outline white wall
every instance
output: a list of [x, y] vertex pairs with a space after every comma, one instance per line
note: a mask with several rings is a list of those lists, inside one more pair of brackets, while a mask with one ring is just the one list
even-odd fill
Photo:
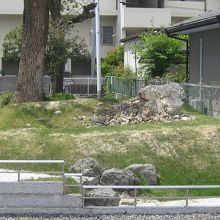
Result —
[[220, 8], [220, 0], [207, 0], [207, 10], [213, 10], [219, 8]]
[[100, 14], [103, 15], [117, 15], [118, 11], [116, 9], [116, 0], [100, 0]]
[[[136, 40], [131, 40], [133, 41], [128, 41], [124, 43], [125, 52], [124, 53], [124, 67], [127, 68], [128, 68], [134, 71], [134, 73], [139, 66], [138, 63], [138, 59], [136, 58], [137, 59], [135, 62], [135, 55], [136, 54], [132, 53], [131, 47], [135, 45]], [[136, 65], [135, 63], [136, 61]]]
[[22, 24], [22, 15], [0, 15], [0, 71], [2, 68], [2, 63], [3, 51], [2, 46], [4, 39], [5, 35], [12, 30], [17, 26], [21, 24]]
[[[204, 12], [205, 7], [204, 2], [200, 2], [186, 1], [173, 1], [165, 0], [164, 4], [166, 8], [170, 8], [172, 16], [175, 17], [184, 17], [188, 18], [189, 17], [193, 17], [197, 16], [202, 13]], [[214, 1], [212, 0], [207, 0], [210, 1]]]
[[143, 28], [152, 27], [152, 25], [155, 27], [167, 26], [171, 24], [171, 14], [170, 9], [166, 8], [129, 8], [123, 7], [123, 10], [124, 18], [122, 18], [122, 28], [135, 28], [133, 27], [139, 28]]
[[[85, 39], [85, 42], [88, 47], [88, 48], [91, 53], [91, 34], [92, 24], [92, 20], [90, 19], [91, 20], [87, 20], [82, 23], [76, 24], [71, 34], [73, 36], [78, 34], [81, 38]], [[100, 21], [101, 26], [113, 26], [115, 30], [116, 32], [117, 30], [116, 25], [117, 19], [116, 17], [110, 16], [101, 16], [101, 23]], [[116, 46], [117, 45], [109, 46], [105, 46], [101, 45], [100, 51], [101, 55], [101, 58], [104, 58], [108, 52], [109, 51], [113, 50]]]
[[23, 12], [23, 0], [0, 0], [0, 14], [22, 14]]

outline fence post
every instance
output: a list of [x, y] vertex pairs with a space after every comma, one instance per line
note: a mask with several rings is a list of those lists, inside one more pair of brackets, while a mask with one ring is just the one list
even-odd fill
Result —
[[19, 183], [21, 179], [20, 176], [20, 166], [21, 165], [17, 164], [18, 177], [18, 181]]
[[87, 84], [88, 88], [87, 86], [87, 92], [89, 98], [90, 90], [90, 77], [88, 75], [88, 86]]
[[65, 194], [66, 189], [64, 188], [66, 188], [65, 184], [65, 180], [64, 169], [64, 163], [62, 163], [62, 169], [61, 167], [62, 171], [61, 172], [63, 184], [63, 194]]
[[186, 194], [187, 194], [186, 197], [186, 207], [188, 207], [189, 203], [188, 199], [189, 201], [189, 189], [187, 187]]
[[85, 201], [84, 197], [85, 195], [84, 188], [82, 186], [82, 208], [86, 207], [85, 206]]
[[134, 192], [134, 206], [137, 207], [137, 189], [135, 187]]

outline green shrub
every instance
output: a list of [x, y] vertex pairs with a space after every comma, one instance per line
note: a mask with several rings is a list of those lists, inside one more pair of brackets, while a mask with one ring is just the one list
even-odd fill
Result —
[[55, 101], [70, 100], [75, 99], [75, 96], [71, 94], [63, 93], [57, 93], [51, 96], [48, 96], [44, 97], [44, 101]]
[[133, 47], [133, 51], [137, 53], [140, 58], [140, 63], [145, 66], [145, 70], [152, 78], [157, 77], [157, 76], [162, 77], [166, 71], [166, 68], [171, 64], [183, 64], [185, 61], [185, 56], [183, 53], [184, 43], [181, 41], [168, 37], [166, 34], [158, 32], [151, 31], [149, 32], [144, 34], [140, 36], [140, 40], [137, 44], [137, 45]]
[[103, 75], [106, 75], [111, 74], [112, 70], [116, 67], [119, 66], [123, 66], [124, 60], [124, 46], [120, 46], [113, 51], [108, 52], [107, 56], [103, 60], [101, 66]]
[[9, 104], [11, 99], [12, 99], [13, 95], [13, 93], [9, 92], [5, 93], [4, 93], [0, 95], [0, 104], [1, 106], [5, 106]]
[[164, 78], [171, 81], [179, 83], [185, 82], [187, 78], [185, 69], [184, 68], [183, 66], [179, 71], [175, 72], [165, 73]]
[[121, 65], [119, 66], [117, 66], [112, 69], [111, 75], [122, 78], [133, 78], [135, 77], [135, 73], [131, 70], [127, 68], [123, 68], [125, 67]]

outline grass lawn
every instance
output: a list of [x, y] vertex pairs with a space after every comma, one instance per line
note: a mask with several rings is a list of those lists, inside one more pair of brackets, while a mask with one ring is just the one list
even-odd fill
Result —
[[[186, 121], [166, 123], [151, 123], [132, 125], [111, 126], [107, 127], [103, 126], [95, 126], [90, 118], [104, 106], [112, 104], [113, 100], [110, 101], [106, 100], [99, 101], [95, 99], [81, 99], [72, 101], [45, 103], [34, 103], [15, 105], [10, 105], [0, 109], [0, 159], [64, 159], [66, 163], [66, 169], [77, 160], [84, 157], [93, 157], [105, 168], [123, 168], [134, 163], [151, 163], [155, 165], [160, 175], [160, 185], [220, 184], [220, 119], [205, 116], [194, 111], [188, 106], [184, 106], [183, 111], [196, 117], [196, 121]], [[205, 194], [220, 195], [220, 190], [208, 190], [200, 191], [194, 190], [192, 195]], [[164, 192], [156, 191], [150, 191], [157, 195], [164, 194]], [[34, 167], [38, 170], [46, 167]], [[177, 192], [171, 192], [175, 195]], [[60, 113], [56, 113], [59, 109]]]

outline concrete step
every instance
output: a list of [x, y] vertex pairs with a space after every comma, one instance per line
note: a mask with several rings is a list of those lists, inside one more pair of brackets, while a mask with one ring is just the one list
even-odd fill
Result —
[[33, 195], [38, 194], [36, 195], [43, 194], [48, 195], [52, 194], [61, 195], [63, 194], [63, 183], [59, 181], [57, 182], [6, 182], [0, 182], [0, 195], [3, 195], [8, 194], [6, 195], [15, 194], [29, 194]]
[[81, 208], [82, 206], [82, 199], [80, 195], [33, 195], [22, 194], [18, 195], [0, 195], [0, 208]]

